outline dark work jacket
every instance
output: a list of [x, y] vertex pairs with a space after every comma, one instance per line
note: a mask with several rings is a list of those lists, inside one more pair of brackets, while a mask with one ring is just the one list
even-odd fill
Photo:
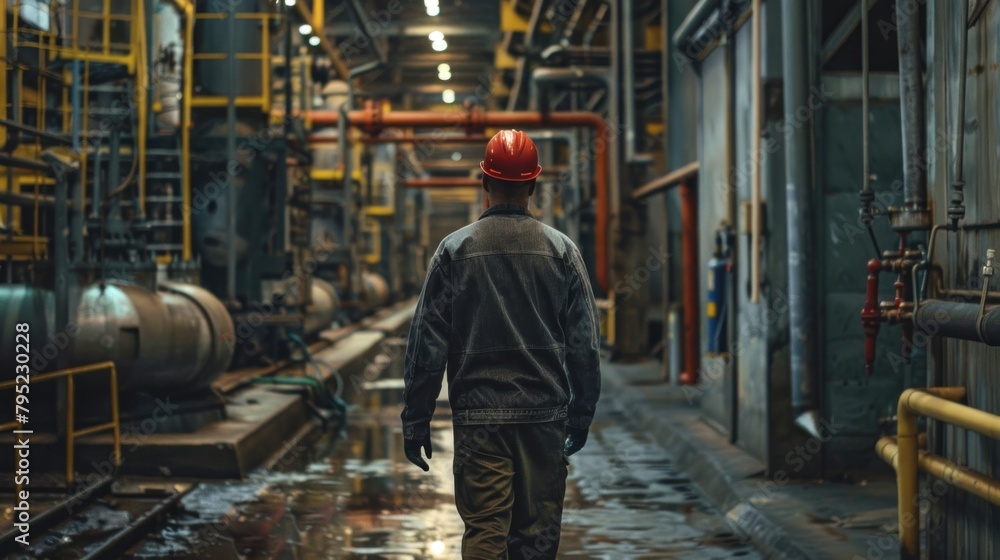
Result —
[[449, 385], [449, 398], [455, 424], [501, 424], [542, 422], [567, 419], [570, 427], [589, 429], [601, 387], [598, 315], [590, 282], [579, 250], [566, 235], [534, 219], [523, 206], [500, 204], [488, 208], [477, 221], [447, 236], [440, 244], [431, 261], [409, 333], [404, 369], [404, 438], [415, 439], [427, 434], [446, 365]]

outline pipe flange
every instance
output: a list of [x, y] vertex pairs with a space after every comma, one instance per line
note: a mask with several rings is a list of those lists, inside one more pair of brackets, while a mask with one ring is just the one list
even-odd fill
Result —
[[887, 212], [889, 216], [892, 228], [896, 232], [927, 230], [931, 228], [933, 221], [931, 211], [924, 208], [890, 207]]

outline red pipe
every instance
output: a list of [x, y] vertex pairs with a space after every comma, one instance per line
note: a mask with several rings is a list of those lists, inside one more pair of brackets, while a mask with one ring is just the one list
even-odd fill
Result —
[[[369, 135], [378, 135], [385, 127], [443, 127], [463, 129], [468, 136], [481, 133], [488, 127], [556, 128], [577, 127], [590, 127], [596, 132], [592, 147], [595, 158], [596, 221], [595, 232], [597, 241], [596, 260], [596, 274], [599, 285], [606, 294], [609, 289], [608, 245], [609, 208], [608, 191], [608, 150], [609, 132], [607, 123], [597, 113], [583, 112], [560, 112], [546, 113], [523, 111], [486, 111], [472, 107], [462, 111], [436, 112], [401, 111], [382, 112], [380, 104], [368, 100], [363, 110], [349, 111], [348, 116], [350, 126], [362, 129]], [[306, 117], [314, 126], [335, 126], [339, 119], [339, 112], [334, 110], [311, 111]]]
[[[451, 135], [445, 136], [423, 135], [407, 135], [405, 136], [363, 136], [357, 139], [360, 143], [369, 144], [426, 144], [430, 145], [443, 144], [486, 144], [490, 138], [483, 136], [459, 136]], [[310, 134], [307, 141], [311, 144], [322, 144], [337, 143], [337, 137], [329, 134]]]
[[683, 287], [682, 286], [684, 334], [684, 355], [685, 370], [679, 377], [681, 384], [696, 384], [699, 378], [700, 332], [698, 315], [699, 311], [698, 274], [699, 265], [698, 256], [697, 201], [694, 190], [689, 185], [687, 181], [681, 181], [678, 186], [681, 204]]
[[456, 188], [481, 187], [481, 180], [476, 178], [454, 177], [433, 177], [428, 179], [416, 178], [406, 179], [404, 186], [407, 188]]
[[881, 260], [874, 258], [869, 261], [867, 268], [868, 272], [866, 287], [866, 297], [861, 315], [862, 324], [865, 337], [865, 369], [866, 375], [872, 375], [873, 367], [876, 357], [876, 342], [880, 324], [882, 319], [879, 307], [878, 293], [879, 289], [879, 275], [882, 269]]

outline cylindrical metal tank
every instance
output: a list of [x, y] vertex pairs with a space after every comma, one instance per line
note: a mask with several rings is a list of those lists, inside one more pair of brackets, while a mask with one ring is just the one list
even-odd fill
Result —
[[158, 125], [164, 128], [174, 128], [179, 126], [180, 118], [182, 74], [184, 55], [183, 20], [179, 11], [173, 7], [162, 4], [155, 10], [155, 19], [156, 31], [154, 35], [155, 43], [152, 48], [157, 61], [155, 68], [155, 101], [161, 106], [155, 118]]
[[362, 272], [362, 284], [361, 288], [363, 307], [367, 313], [385, 305], [389, 298], [389, 288], [387, 282], [381, 275], [370, 272]]
[[340, 306], [340, 301], [335, 289], [332, 285], [321, 279], [313, 277], [311, 281], [311, 302], [306, 308], [303, 330], [306, 335], [311, 335], [330, 327]]
[[[179, 394], [205, 387], [227, 367], [232, 357], [235, 340], [233, 322], [222, 303], [206, 290], [190, 284], [162, 283], [156, 294], [138, 286], [106, 284], [103, 289], [97, 284], [83, 288], [76, 311], [67, 325], [56, 329], [54, 325], [54, 294], [50, 291], [22, 286], [0, 286], [0, 307], [8, 311], [0, 315], [0, 330], [5, 338], [13, 341], [16, 324], [26, 322], [31, 325], [32, 341], [31, 349], [33, 373], [55, 369], [57, 359], [63, 368], [111, 360], [117, 365], [120, 392], [143, 391], [158, 394]], [[12, 364], [13, 345], [0, 345], [0, 357]]]
[[[232, 47], [236, 54], [261, 55], [262, 28], [263, 20], [254, 18], [235, 18], [230, 22], [228, 15], [231, 6], [236, 15], [258, 12], [258, 2], [221, 2], [214, 0], [202, 0], [197, 3], [197, 14], [223, 14], [221, 19], [210, 18], [199, 20], [195, 28], [195, 52], [226, 55]], [[259, 97], [262, 93], [261, 60], [251, 58], [237, 59], [235, 72], [239, 79], [231, 84], [229, 68], [230, 61], [227, 56], [217, 59], [213, 58], [195, 61], [196, 90], [199, 96], [228, 96], [232, 85], [237, 96]]]

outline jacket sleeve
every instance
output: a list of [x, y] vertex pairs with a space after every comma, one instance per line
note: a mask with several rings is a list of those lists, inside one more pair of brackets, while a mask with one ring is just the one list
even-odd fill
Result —
[[429, 424], [434, 412], [448, 356], [452, 305], [455, 294], [449, 282], [439, 254], [435, 254], [428, 271], [410, 327], [404, 366], [404, 386], [403, 397], [404, 405], [402, 416], [404, 438], [409, 439], [421, 438], [429, 433]]
[[564, 332], [566, 333], [566, 361], [571, 392], [568, 416], [568, 427], [588, 430], [594, 415], [601, 388], [599, 328], [599, 319], [595, 299], [582, 257], [574, 246], [570, 258], [569, 285], [568, 289], [566, 321]]

